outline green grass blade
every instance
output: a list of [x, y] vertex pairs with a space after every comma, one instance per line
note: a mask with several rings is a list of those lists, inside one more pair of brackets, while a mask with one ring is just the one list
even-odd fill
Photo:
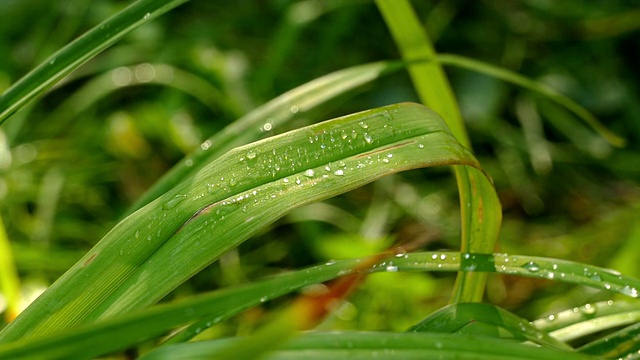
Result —
[[[329, 280], [352, 273], [354, 268], [369, 259], [349, 259], [300, 270], [244, 285], [195, 296], [180, 302], [159, 305], [122, 316], [116, 317], [44, 337], [26, 338], [0, 346], [0, 358], [41, 358], [47, 354], [55, 355], [60, 358], [77, 357], [80, 353], [90, 357], [124, 349], [143, 341], [161, 336], [172, 329], [196, 321], [202, 321], [193, 328], [193, 335], [248, 308], [309, 285]], [[632, 295], [628, 289], [640, 287], [640, 281], [620, 275], [609, 270], [573, 262], [545, 258], [499, 254], [489, 256], [482, 254], [466, 256], [456, 252], [423, 252], [395, 256], [373, 265], [369, 272], [409, 271], [450, 272], [460, 271], [461, 261], [468, 270], [500, 273], [547, 279], [554, 273], [554, 280]], [[599, 307], [593, 309], [590, 305], [567, 311], [579, 315], [581, 320], [596, 318]], [[533, 324], [545, 333], [553, 329], [554, 333], [576, 321], [563, 322], [562, 317], [557, 317], [561, 324], [559, 328], [540, 327], [539, 321]], [[610, 312], [602, 308], [603, 314]], [[627, 308], [619, 310], [620, 315]], [[464, 322], [465, 317], [461, 317], [459, 321]]]
[[543, 346], [550, 347], [562, 350], [573, 350], [570, 346], [550, 336], [545, 332], [533, 326], [530, 322], [494, 305], [479, 303], [457, 303], [440, 309], [411, 328], [409, 332], [431, 332], [454, 333], [459, 332], [465, 327], [469, 325], [484, 324], [494, 327], [499, 327], [510, 332], [513, 338], [524, 341], [528, 340]]
[[[574, 352], [542, 347], [536, 347], [519, 343], [476, 336], [435, 333], [400, 333], [378, 332], [335, 332], [329, 333], [317, 332], [306, 334], [287, 343], [279, 350], [264, 357], [268, 359], [368, 359], [376, 358], [393, 359], [551, 359], [563, 360], [568, 359], [593, 359], [594, 357]], [[145, 360], [173, 359], [177, 357], [185, 359], [215, 359], [220, 349], [240, 344], [242, 338], [235, 338], [174, 345], [158, 349], [142, 357]]]
[[625, 145], [625, 140], [612, 132], [607, 128], [592, 114], [586, 109], [574, 101], [551, 88], [543, 84], [525, 77], [514, 72], [480, 61], [461, 56], [449, 54], [440, 54], [433, 57], [433, 61], [443, 64], [462, 68], [473, 71], [505, 81], [537, 93], [567, 109], [577, 116], [596, 131], [612, 145], [620, 147]]
[[152, 201], [204, 166], [209, 162], [219, 157], [232, 148], [243, 145], [256, 140], [264, 135], [264, 125], [268, 123], [268, 127], [273, 130], [285, 125], [291, 119], [345, 93], [370, 82], [382, 76], [401, 69], [404, 65], [399, 62], [378, 62], [352, 67], [334, 72], [297, 87], [275, 98], [245, 115], [205, 141], [200, 148], [188, 156], [170, 170], [134, 203], [126, 213], [129, 214]]
[[609, 359], [637, 359], [640, 351], [640, 322], [608, 335], [600, 338], [577, 349], [579, 352], [587, 354], [599, 355]]
[[[375, 0], [405, 61], [411, 63], [408, 70], [417, 93], [423, 104], [431, 107], [442, 116], [458, 141], [470, 150], [471, 146], [460, 112], [457, 102], [440, 64], [419, 61], [435, 57], [436, 53], [408, 0]], [[501, 207], [492, 185], [483, 174], [476, 170], [456, 166], [455, 171], [459, 191], [462, 223], [461, 252], [489, 253], [494, 252], [502, 219]], [[458, 276], [452, 297], [452, 302], [469, 302], [482, 300], [487, 274], [462, 272]]]
[[1, 216], [0, 219], [0, 293], [2, 293], [5, 299], [6, 303], [5, 317], [8, 322], [13, 320], [19, 312], [20, 290], [20, 283], [19, 278], [12, 255], [13, 253], [10, 242], [7, 235]]
[[[231, 117], [239, 115], [239, 110], [227, 101], [221, 91], [203, 79], [194, 74], [166, 64], [145, 63], [132, 66], [125, 66], [114, 69], [92, 79], [71, 95], [50, 115], [48, 121], [55, 125], [54, 133], [66, 127], [68, 122], [111, 93], [129, 86], [158, 85], [170, 87], [190, 95], [197, 99], [214, 111], [220, 111]], [[149, 71], [153, 75], [147, 78], [141, 79], [132, 75], [142, 67]], [[124, 80], [113, 81], [117, 77], [121, 77]]]
[[21, 109], [64, 77], [135, 29], [187, 1], [188, 0], [139, 0], [95, 27], [58, 51], [4, 92], [0, 100], [0, 124], [17, 111]]
[[606, 330], [635, 323], [640, 322], [640, 304], [636, 302], [618, 301], [609, 300], [609, 301], [587, 304], [539, 319], [532, 323], [537, 328], [548, 333], [555, 338], [562, 341], [571, 341], [592, 334]]
[[167, 193], [122, 221], [11, 324], [0, 333], [0, 342], [7, 342], [21, 337], [50, 333], [86, 322], [132, 310], [156, 302], [182, 282], [255, 233], [296, 207], [340, 194], [392, 173], [423, 167], [443, 165], [478, 165], [472, 155], [455, 140], [437, 114], [417, 104], [400, 104], [350, 115], [276, 136], [230, 151]]

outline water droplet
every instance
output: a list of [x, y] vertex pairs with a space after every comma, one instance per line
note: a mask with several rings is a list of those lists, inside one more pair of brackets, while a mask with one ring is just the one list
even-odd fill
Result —
[[263, 132], [264, 131], [268, 131], [272, 130], [272, 124], [270, 122], [266, 122], [262, 127]]
[[191, 167], [193, 164], [193, 160], [191, 159], [187, 159], [185, 162], [185, 166], [187, 167]]
[[602, 281], [602, 277], [596, 272], [589, 276], [590, 279], [594, 281], [600, 282]]
[[310, 177], [308, 178], [314, 177], [315, 173], [313, 169], [310, 169], [306, 170], [303, 174], [305, 175], [303, 176]]
[[211, 147], [212, 143], [210, 140], [207, 140], [201, 144], [201, 149], [203, 150], [207, 150]]
[[384, 163], [388, 163], [391, 161], [387, 158], [383, 158], [382, 161]]
[[176, 207], [179, 203], [185, 200], [187, 196], [185, 195], [176, 195], [174, 198], [168, 201], [164, 204], [162, 206], [163, 209], [166, 210], [172, 209]]
[[344, 175], [344, 171], [341, 169], [339, 169], [334, 172], [334, 173], [336, 176], [340, 176]]
[[638, 290], [634, 287], [628, 286], [630, 285], [625, 285], [621, 290], [622, 293], [629, 296], [636, 298], [639, 296]]
[[354, 129], [353, 131], [352, 129], [351, 136], [352, 139], [356, 139], [358, 134], [357, 133]]
[[364, 128], [362, 129], [366, 129], [369, 127], [366, 123], [362, 122], [359, 122], [360, 127]]
[[120, 248], [119, 254], [122, 256], [124, 253], [125, 252], [121, 249]]
[[148, 12], [143, 16], [143, 20], [144, 19], [146, 20], [150, 18], [151, 14], [152, 13]]
[[284, 178], [283, 181], [285, 183], [289, 183], [289, 179], [288, 178]]
[[260, 298], [260, 302], [262, 303], [268, 300], [268, 297], [266, 296], [264, 296]]
[[249, 151], [246, 155], [247, 159], [255, 159], [257, 155], [254, 151]]
[[367, 133], [364, 133], [363, 136], [365, 140], [368, 144], [371, 144], [373, 140], [371, 136]]
[[596, 313], [597, 309], [590, 304], [585, 304], [584, 306], [580, 307], [579, 311], [584, 314], [587, 315], [593, 315]]
[[229, 186], [231, 187], [235, 187], [233, 186], [237, 185], [237, 180], [236, 180], [233, 178], [232, 177], [229, 181]]
[[523, 265], [523, 269], [524, 268], [528, 271], [534, 273], [540, 271], [540, 267], [535, 262], [531, 261]]
[[386, 271], [389, 272], [396, 272], [398, 271], [398, 267], [393, 265], [389, 265], [386, 267]]
[[343, 140], [346, 139], [347, 139], [348, 135], [346, 131], [344, 130], [342, 130], [340, 136]]
[[296, 179], [295, 182], [298, 186], [299, 185], [301, 184], [301, 180], [300, 179]]
[[418, 144], [418, 148], [423, 149], [424, 148], [424, 144], [420, 143]]
[[555, 315], [549, 315], [548, 318], [549, 321], [551, 321], [555, 320]]
[[299, 111], [299, 107], [294, 105], [295, 106], [291, 106], [290, 109], [291, 113], [295, 114], [296, 113]]
[[137, 231], [135, 233], [135, 238], [138, 239], [140, 235], [140, 233], [141, 232]]

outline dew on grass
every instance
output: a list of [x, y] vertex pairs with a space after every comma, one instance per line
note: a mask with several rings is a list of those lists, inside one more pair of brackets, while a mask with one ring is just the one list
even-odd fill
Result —
[[536, 272], [540, 271], [540, 269], [539, 265], [532, 261], [529, 262], [523, 265], [523, 268], [532, 273], [536, 273]]
[[180, 195], [177, 195], [173, 198], [162, 205], [162, 209], [167, 210], [175, 208], [176, 206], [186, 199], [187, 196], [183, 194], [178, 194]]

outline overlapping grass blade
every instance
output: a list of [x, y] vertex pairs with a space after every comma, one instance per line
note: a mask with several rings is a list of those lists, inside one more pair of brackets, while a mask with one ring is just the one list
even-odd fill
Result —
[[297, 115], [311, 110], [345, 93], [385, 75], [403, 68], [403, 64], [399, 62], [376, 62], [368, 64], [356, 66], [334, 72], [316, 79], [291, 90], [275, 98], [245, 115], [205, 141], [202, 146], [177, 164], [158, 181], [133, 204], [127, 212], [129, 214], [150, 202], [167, 191], [204, 166], [233, 148], [255, 141], [264, 135], [265, 123], [272, 130], [283, 126]]
[[0, 98], [0, 124], [17, 111], [51, 87], [57, 82], [70, 73], [135, 29], [189, 0], [139, 0], [106, 20], [58, 51], [8, 89]]
[[[453, 92], [439, 63], [421, 62], [421, 60], [435, 58], [436, 53], [409, 2], [405, 0], [375, 0], [405, 61], [411, 62], [408, 70], [417, 93], [423, 104], [431, 107], [442, 116], [458, 141], [470, 150], [471, 145]], [[460, 199], [462, 228], [461, 241], [461, 252], [489, 253], [493, 252], [500, 228], [502, 217], [501, 206], [490, 181], [477, 170], [464, 167], [455, 167], [454, 171], [456, 175]], [[458, 276], [451, 302], [469, 302], [482, 300], [486, 278], [486, 274], [461, 272]]]
[[581, 353], [603, 356], [609, 359], [637, 359], [640, 354], [640, 322], [617, 331], [612, 334], [602, 337], [577, 349]]
[[[267, 359], [370, 359], [374, 358], [395, 359], [513, 359], [556, 359], [560, 360], [571, 359], [595, 359], [593, 357], [575, 352], [563, 351], [551, 348], [539, 347], [501, 340], [477, 336], [435, 333], [349, 332], [333, 332], [329, 333], [317, 332], [304, 335], [288, 343], [281, 349], [262, 358]], [[237, 346], [242, 338], [227, 339], [180, 344], [158, 349], [142, 357], [145, 360], [173, 359], [177, 357], [184, 359], [217, 359], [218, 351], [226, 347]]]
[[21, 337], [51, 333], [85, 322], [125, 312], [154, 303], [178, 285], [265, 226], [276, 220], [293, 208], [343, 193], [391, 173], [422, 167], [444, 165], [478, 165], [474, 158], [453, 138], [440, 118], [430, 110], [416, 104], [399, 104], [351, 115], [300, 129], [232, 150], [203, 168], [167, 193], [122, 221], [11, 324], [0, 333], [0, 342], [4, 343]]
[[620, 301], [607, 301], [590, 304], [586, 304], [534, 321], [533, 325], [537, 328], [549, 333], [555, 338], [562, 341], [571, 341], [592, 334], [618, 327], [632, 324], [640, 321], [640, 303], [636, 302]]
[[[349, 274], [367, 259], [349, 259], [300, 270], [244, 285], [195, 296], [180, 302], [155, 306], [126, 315], [111, 318], [48, 336], [22, 339], [8, 344], [0, 345], [0, 358], [7, 359], [41, 358], [45, 355], [61, 358], [84, 356], [88, 358], [123, 349], [149, 339], [159, 337], [174, 328], [194, 322], [202, 321], [192, 329], [201, 331], [248, 308], [309, 285], [326, 281]], [[474, 254], [464, 263], [468, 271], [471, 267], [481, 271], [548, 279], [553, 272], [554, 280], [616, 292], [629, 296], [635, 294], [628, 289], [640, 287], [640, 281], [616, 273], [609, 270], [578, 263], [545, 258], [499, 254], [490, 255]], [[384, 260], [371, 267], [367, 272], [406, 271], [453, 272], [460, 270], [462, 260], [468, 255], [455, 252], [424, 252], [396, 256]], [[578, 311], [568, 310], [580, 315], [581, 319], [598, 316], [591, 307], [581, 307]], [[534, 322], [535, 326], [547, 334], [551, 329], [555, 335], [563, 328], [551, 328], [540, 326], [539, 322]], [[559, 322], [569, 327], [576, 321], [564, 322], [559, 316]], [[602, 280], [594, 278], [594, 274], [600, 275]], [[460, 317], [460, 323], [464, 322], [465, 317]]]
[[488, 325], [501, 328], [509, 331], [513, 338], [524, 341], [528, 340], [543, 346], [550, 347], [562, 350], [573, 350], [570, 346], [550, 336], [545, 332], [533, 326], [530, 322], [494, 305], [479, 303], [456, 303], [440, 309], [409, 329], [410, 332], [431, 332], [454, 333], [462, 331], [466, 326], [479, 324]]

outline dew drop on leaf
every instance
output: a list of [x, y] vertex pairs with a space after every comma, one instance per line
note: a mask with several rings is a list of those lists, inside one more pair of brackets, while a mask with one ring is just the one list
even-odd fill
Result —
[[174, 208], [181, 202], [185, 200], [187, 196], [185, 195], [176, 195], [176, 196], [162, 205], [162, 208], [165, 210], [173, 209]]
[[527, 263], [522, 267], [524, 268], [528, 271], [534, 273], [540, 271], [540, 269], [539, 265], [532, 261]]

